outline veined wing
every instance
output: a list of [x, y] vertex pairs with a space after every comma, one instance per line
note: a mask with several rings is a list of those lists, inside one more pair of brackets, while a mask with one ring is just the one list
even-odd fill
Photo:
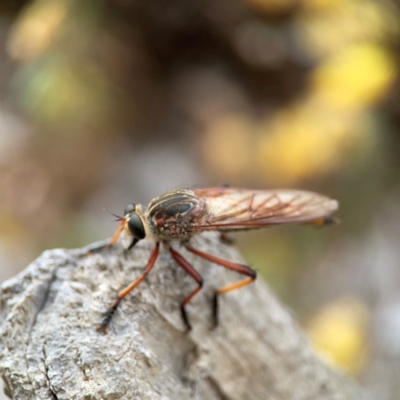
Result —
[[281, 189], [273, 190], [254, 190], [227, 188], [220, 188], [197, 189], [193, 191], [196, 196], [204, 201], [204, 214], [192, 222], [191, 231], [194, 232], [204, 230], [239, 230], [257, 228], [272, 225], [315, 223], [331, 216], [338, 208], [338, 202], [320, 194], [306, 191]]

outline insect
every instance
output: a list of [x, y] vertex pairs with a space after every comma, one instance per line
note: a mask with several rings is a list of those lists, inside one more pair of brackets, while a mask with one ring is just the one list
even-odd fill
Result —
[[202, 289], [203, 281], [201, 276], [182, 255], [171, 246], [171, 241], [178, 241], [190, 252], [204, 259], [244, 275], [246, 278], [236, 283], [228, 285], [216, 290], [213, 299], [213, 326], [218, 325], [218, 299], [220, 295], [250, 284], [256, 279], [256, 272], [248, 266], [232, 262], [201, 251], [191, 247], [190, 240], [192, 236], [209, 230], [225, 232], [248, 230], [278, 225], [299, 224], [308, 224], [320, 226], [332, 223], [336, 220], [332, 215], [338, 208], [338, 202], [325, 196], [311, 192], [296, 190], [255, 190], [221, 187], [212, 188], [173, 190], [153, 199], [146, 209], [139, 205], [132, 203], [127, 206], [122, 217], [118, 217], [120, 223], [110, 243], [114, 245], [122, 234], [125, 246], [130, 251], [140, 240], [149, 239], [154, 242], [155, 246], [141, 276], [120, 292], [97, 329], [106, 333], [111, 319], [122, 299], [144, 280], [153, 267], [159, 254], [160, 243], [164, 244], [177, 264], [183, 268], [197, 283], [198, 287], [189, 294], [182, 302], [180, 308], [183, 320], [189, 331], [191, 327], [185, 307], [194, 296]]

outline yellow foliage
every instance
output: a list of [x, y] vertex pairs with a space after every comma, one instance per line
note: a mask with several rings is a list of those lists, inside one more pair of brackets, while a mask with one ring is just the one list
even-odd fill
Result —
[[350, 298], [339, 300], [324, 307], [317, 314], [313, 316], [306, 328], [313, 348], [317, 353], [329, 363], [346, 371], [355, 374], [360, 371], [366, 360], [366, 348], [367, 346], [366, 329], [368, 318], [368, 311], [362, 302], [356, 299]]
[[37, 57], [45, 51], [50, 45], [56, 36], [58, 30], [66, 16], [67, 12], [66, 2], [59, 0], [42, 0], [36, 1], [26, 8], [12, 28], [10, 37], [8, 41], [8, 51], [11, 57], [20, 61], [28, 61]]
[[361, 134], [361, 131], [357, 125], [358, 120], [354, 114], [339, 113], [322, 107], [316, 102], [310, 100], [303, 104], [281, 111], [269, 122], [260, 126], [260, 139], [258, 148], [257, 161], [260, 169], [268, 180], [275, 180], [281, 183], [290, 184], [302, 179], [323, 174], [339, 167], [343, 160], [343, 153], [356, 148], [363, 148], [362, 143], [368, 141], [366, 136]]
[[366, 134], [363, 114], [345, 110], [337, 110], [321, 105], [318, 99], [309, 98], [302, 103], [277, 112], [271, 119], [257, 123], [245, 114], [238, 115], [232, 114], [221, 117], [212, 121], [206, 130], [202, 140], [203, 156], [211, 171], [216, 171], [221, 177], [230, 181], [243, 178], [249, 179], [249, 174], [270, 184], [290, 185], [305, 179], [320, 176], [342, 167], [344, 159], [352, 152], [360, 154], [372, 148], [371, 136]]
[[305, 51], [316, 58], [325, 57], [339, 52], [348, 47], [362, 43], [375, 43], [396, 39], [400, 32], [399, 11], [391, 2], [385, 0], [378, 2], [374, 0], [306, 0], [304, 4], [305, 8], [296, 23], [298, 40], [303, 46]]
[[376, 102], [384, 96], [395, 78], [395, 61], [390, 53], [383, 48], [370, 44], [351, 46], [342, 52], [330, 58], [316, 69], [312, 77], [315, 93], [322, 101], [335, 107], [348, 108], [358, 108], [367, 106]]

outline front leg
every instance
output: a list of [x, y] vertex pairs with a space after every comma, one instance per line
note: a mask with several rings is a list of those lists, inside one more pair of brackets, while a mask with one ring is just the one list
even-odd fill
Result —
[[[89, 250], [85, 256], [89, 256], [93, 254], [99, 253], [105, 249], [108, 249], [115, 245], [118, 240], [119, 237], [124, 228], [125, 223], [125, 219], [121, 219], [121, 221], [112, 238], [110, 242], [111, 243], [104, 244]], [[137, 243], [137, 239], [136, 242], [134, 240], [131, 245], [128, 249], [129, 250]]]
[[130, 292], [144, 280], [150, 271], [153, 267], [158, 257], [159, 253], [159, 243], [157, 243], [150, 257], [147, 265], [141, 276], [127, 287], [118, 293], [118, 297], [114, 301], [107, 313], [101, 324], [97, 326], [96, 330], [106, 333], [108, 332], [108, 326], [114, 314], [122, 299], [127, 296]]

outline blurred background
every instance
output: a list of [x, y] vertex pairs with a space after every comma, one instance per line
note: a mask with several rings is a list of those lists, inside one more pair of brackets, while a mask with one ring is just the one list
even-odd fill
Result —
[[0, 10], [0, 282], [14, 276], [49, 247], [78, 247], [111, 236], [115, 228], [103, 207], [120, 214], [129, 202], [144, 203], [168, 190], [190, 185], [211, 186], [227, 183], [233, 186], [257, 188], [300, 188], [320, 192], [339, 200], [341, 225], [327, 228], [287, 227], [249, 233], [234, 237], [245, 258], [267, 281], [304, 327], [316, 352], [330, 364], [358, 380], [375, 400], [400, 399], [400, 206], [400, 93], [399, 88], [400, 2], [385, 0], [132, 0], [2, 0]]

